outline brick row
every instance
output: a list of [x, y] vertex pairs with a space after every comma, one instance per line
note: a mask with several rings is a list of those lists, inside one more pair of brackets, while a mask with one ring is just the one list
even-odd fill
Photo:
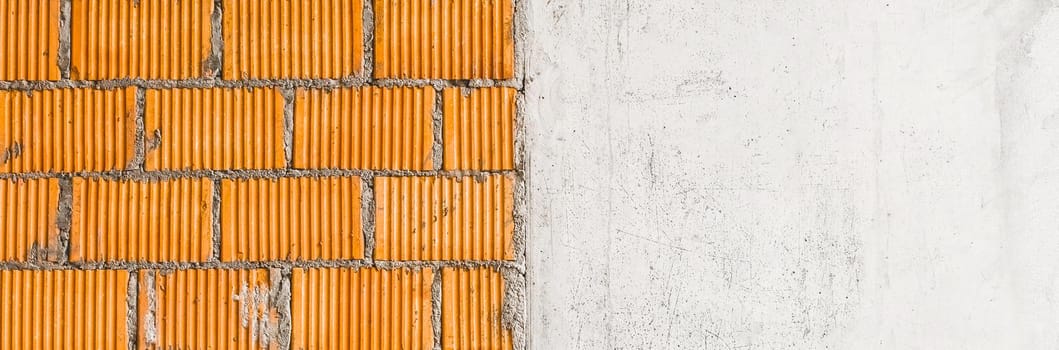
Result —
[[[223, 179], [219, 190], [208, 178], [177, 178], [166, 180], [111, 180], [74, 177], [71, 182], [69, 260], [76, 262], [134, 261], [157, 262], [208, 262], [214, 255], [213, 242], [219, 234], [221, 261], [357, 260], [365, 256], [361, 217], [361, 180], [357, 177], [303, 177], [268, 179]], [[374, 181], [376, 229], [374, 257], [380, 260], [514, 260], [514, 188], [511, 174], [479, 177], [376, 177]], [[29, 259], [57, 260], [63, 253], [57, 239], [58, 179], [35, 180], [0, 180], [0, 232], [6, 237], [0, 241], [0, 261], [23, 261]], [[215, 215], [214, 197], [220, 195], [221, 206]], [[213, 220], [219, 214], [220, 232], [215, 231]]]
[[291, 349], [431, 349], [438, 340], [444, 349], [512, 349], [511, 330], [502, 324], [506, 286], [501, 273], [492, 269], [443, 268], [441, 282], [441, 339], [434, 338], [433, 303], [434, 273], [433, 269], [319, 268], [295, 268], [290, 274], [290, 295], [283, 295], [280, 270], [240, 269], [140, 270], [137, 275], [136, 310], [128, 310], [129, 271], [121, 270], [70, 270], [24, 271], [0, 270], [0, 291], [5, 297], [0, 304], [0, 349], [40, 348], [45, 349], [125, 349], [130, 334], [126, 326], [127, 312], [134, 311], [137, 330], [136, 341], [139, 349], [220, 349], [243, 348], [274, 349], [280, 347], [281, 300], [289, 297]]
[[[94, 80], [127, 78], [178, 79], [213, 77], [220, 68], [217, 58], [211, 56], [213, 41], [211, 24], [214, 8], [213, 0], [190, 0], [175, 2], [160, 0], [72, 0], [70, 23], [70, 77], [76, 80]], [[481, 79], [508, 79], [514, 76], [513, 0], [375, 0], [374, 75], [379, 78]], [[222, 5], [223, 79], [324, 78], [343, 78], [362, 72], [363, 40], [362, 1], [225, 0]], [[0, 80], [58, 80], [59, 0], [3, 0], [0, 30]]]
[[[294, 169], [354, 169], [433, 170], [435, 90], [428, 88], [391, 88], [365, 87], [330, 90], [297, 89], [294, 105], [292, 158]], [[284, 134], [285, 99], [276, 88], [243, 89], [209, 88], [205, 89], [146, 89], [144, 105], [144, 170], [187, 170], [274, 169], [287, 167]], [[0, 90], [0, 172], [57, 172], [126, 170], [135, 153], [135, 87], [118, 90], [74, 89], [43, 90], [32, 93]], [[444, 90], [444, 168], [450, 170], [510, 170], [514, 168], [514, 88], [471, 89], [465, 95], [457, 87]]]

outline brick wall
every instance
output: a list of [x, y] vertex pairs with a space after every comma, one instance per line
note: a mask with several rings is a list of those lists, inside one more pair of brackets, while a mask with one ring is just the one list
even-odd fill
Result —
[[524, 349], [523, 299], [524, 274], [518, 108], [521, 85], [515, 62], [516, 0], [0, 0], [0, 349]]

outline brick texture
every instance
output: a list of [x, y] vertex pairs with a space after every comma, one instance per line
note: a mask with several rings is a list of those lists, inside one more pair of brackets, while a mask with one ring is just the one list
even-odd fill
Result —
[[213, 10], [213, 0], [183, 0], [179, 1], [157, 0], [71, 0], [72, 4], [70, 29], [71, 33], [70, 74], [72, 79], [96, 80], [121, 78], [166, 79], [185, 79], [205, 76], [204, 65], [210, 52], [210, 17]]
[[524, 349], [522, 294], [526, 268], [521, 240], [518, 97], [522, 82], [515, 79], [515, 0], [0, 0], [0, 350], [27, 349]]
[[433, 118], [435, 91], [430, 88], [389, 88], [363, 87], [331, 90], [301, 89], [297, 91], [294, 113], [294, 167], [301, 168], [416, 170], [429, 170], [433, 169], [432, 146], [434, 141]]
[[512, 34], [513, 0], [374, 0], [376, 23], [376, 33], [374, 47], [376, 57], [375, 76], [381, 78], [475, 79], [485, 78], [504, 79], [513, 77], [514, 67], [514, 47]]

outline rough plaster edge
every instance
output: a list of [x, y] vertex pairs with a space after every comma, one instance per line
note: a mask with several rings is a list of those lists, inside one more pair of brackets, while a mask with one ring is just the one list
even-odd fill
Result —
[[530, 179], [526, 170], [529, 157], [525, 150], [527, 133], [525, 119], [525, 86], [528, 82], [525, 75], [527, 58], [526, 51], [526, 41], [529, 31], [527, 14], [529, 10], [529, 2], [524, 0], [513, 0], [514, 19], [512, 23], [515, 67], [514, 76], [517, 91], [514, 127], [515, 125], [515, 161], [514, 228], [513, 241], [516, 265], [512, 267], [501, 267], [505, 281], [508, 286], [505, 290], [503, 314], [503, 325], [512, 329], [514, 349], [525, 350], [530, 348], [531, 341], [528, 318], [529, 303], [527, 291], [528, 277], [526, 270], [527, 258], [526, 254], [528, 229], [527, 225], [529, 192], [528, 187]]
[[213, 187], [212, 196], [211, 219], [211, 224], [213, 233], [211, 237], [212, 242], [211, 243], [212, 253], [209, 261], [214, 262], [220, 262], [222, 234], [221, 226], [221, 213], [222, 199], [221, 192], [222, 180], [218, 179], [212, 179]]
[[138, 317], [138, 281], [137, 270], [128, 271], [129, 276], [127, 288], [126, 303], [127, 308], [126, 313], [127, 341], [127, 349], [132, 350], [137, 349], [138, 325], [137, 319]]
[[369, 263], [374, 262], [375, 234], [375, 219], [374, 182], [374, 177], [370, 176], [363, 176], [361, 179], [361, 208], [363, 239], [363, 246], [364, 260]]
[[298, 87], [323, 89], [332, 88], [357, 87], [422, 87], [426, 86], [445, 87], [510, 87], [518, 89], [522, 88], [521, 82], [511, 79], [498, 80], [488, 79], [466, 80], [426, 79], [403, 79], [387, 78], [375, 79], [355, 76], [346, 78], [334, 79], [311, 78], [299, 79], [248, 79], [228, 80], [217, 78], [202, 78], [163, 80], [157, 79], [128, 78], [96, 80], [74, 80], [66, 79], [51, 81], [31, 80], [8, 80], [0, 81], [0, 90], [30, 91], [72, 88], [118, 89], [130, 87], [140, 87], [150, 89], [191, 88], [292, 88]]
[[433, 338], [434, 336], [433, 350], [442, 350], [442, 336], [441, 315], [443, 306], [442, 299], [442, 270], [434, 270], [433, 279], [431, 286], [431, 304], [432, 310], [431, 319]]
[[56, 62], [60, 75], [61, 79], [70, 79], [71, 47], [70, 41], [71, 35], [71, 14], [72, 0], [62, 0], [60, 3], [59, 24], [58, 51], [56, 54]]
[[440, 171], [443, 167], [443, 145], [444, 140], [443, 135], [444, 131], [443, 126], [443, 89], [435, 86], [435, 99], [433, 108], [432, 119], [433, 137], [432, 156], [433, 170]]

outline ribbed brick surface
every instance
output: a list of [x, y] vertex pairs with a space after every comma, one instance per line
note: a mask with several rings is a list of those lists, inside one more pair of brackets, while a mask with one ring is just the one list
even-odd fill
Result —
[[69, 247], [71, 261], [143, 261], [156, 262], [167, 261], [196, 262], [207, 261], [212, 255], [212, 240], [213, 230], [211, 221], [213, 182], [204, 178], [188, 178], [158, 181], [122, 181], [74, 178], [72, 182], [72, 203]]
[[512, 349], [512, 333], [501, 325], [505, 286], [502, 276], [498, 271], [487, 269], [473, 269], [445, 268], [443, 272], [442, 313], [442, 350], [465, 350], [476, 349], [505, 350]]
[[55, 260], [62, 255], [63, 249], [58, 240], [57, 213], [59, 190], [59, 181], [55, 179], [5, 180], [0, 180], [0, 261], [23, 261], [29, 259]]
[[363, 238], [361, 228], [361, 180], [356, 177], [334, 177], [314, 178], [300, 177], [294, 178], [239, 180], [223, 180], [221, 202], [222, 251], [221, 260], [228, 261], [310, 260], [340, 260], [359, 259], [363, 257]]
[[360, 71], [363, 53], [362, 10], [361, 0], [325, 1], [254, 0], [224, 0], [225, 10], [223, 18], [224, 52], [224, 79], [273, 78], [340, 78], [350, 76]]
[[453, 178], [445, 177], [379, 177], [375, 179], [376, 219], [376, 260], [504, 260], [513, 259], [513, 186], [510, 177], [499, 175], [484, 177], [482, 181], [472, 177]]
[[214, 88], [210, 89], [150, 89], [146, 91], [144, 121], [147, 146], [145, 170], [169, 169], [271, 169], [284, 167], [286, 163], [283, 150], [284, 100], [277, 89], [235, 89]]
[[512, 0], [374, 0], [376, 24], [376, 34], [374, 43], [375, 63], [374, 76], [381, 78], [414, 78], [467, 79], [486, 78], [501, 79], [512, 78], [514, 70], [514, 50], [512, 24], [513, 13]]
[[59, 14], [60, 0], [0, 0], [0, 80], [59, 80], [60, 74], [57, 59], [59, 39]]
[[364, 87], [325, 91], [314, 89], [298, 89], [296, 97], [294, 120], [294, 167], [299, 168], [425, 170], [433, 169], [433, 118], [435, 90], [429, 87], [417, 88], [386, 88]]
[[513, 349], [520, 321], [505, 325], [500, 316], [518, 317], [520, 301], [508, 302], [505, 278], [525, 272], [516, 228], [518, 97], [520, 81], [514, 81], [514, 0], [0, 0], [0, 296], [0, 349], [66, 349]]
[[431, 350], [434, 343], [431, 321], [432, 312], [431, 295], [433, 273], [431, 269], [416, 270], [400, 269], [396, 270], [331, 268], [293, 269], [292, 280], [292, 326], [291, 349], [410, 349]]
[[278, 349], [278, 311], [270, 301], [273, 285], [269, 270], [192, 269], [173, 271], [139, 271], [138, 307], [139, 349]]
[[511, 88], [489, 88], [465, 90], [458, 88], [446, 88], [444, 92], [444, 161], [445, 169], [478, 170], [509, 170], [514, 168], [514, 136], [515, 90]]
[[176, 79], [193, 78], [205, 76], [203, 64], [210, 53], [210, 18], [213, 8], [213, 0], [72, 0], [70, 29], [71, 35], [71, 60], [70, 75], [72, 79], [98, 80], [130, 77], [149, 79]]
[[96, 270], [10, 271], [0, 269], [0, 349], [65, 349], [127, 349], [128, 330], [126, 326], [126, 300], [129, 275], [125, 270]]
[[108, 90], [84, 89], [63, 89], [36, 91], [31, 94], [17, 91], [0, 91], [0, 172], [56, 172], [120, 170], [125, 168], [134, 155], [135, 145], [135, 88]]

